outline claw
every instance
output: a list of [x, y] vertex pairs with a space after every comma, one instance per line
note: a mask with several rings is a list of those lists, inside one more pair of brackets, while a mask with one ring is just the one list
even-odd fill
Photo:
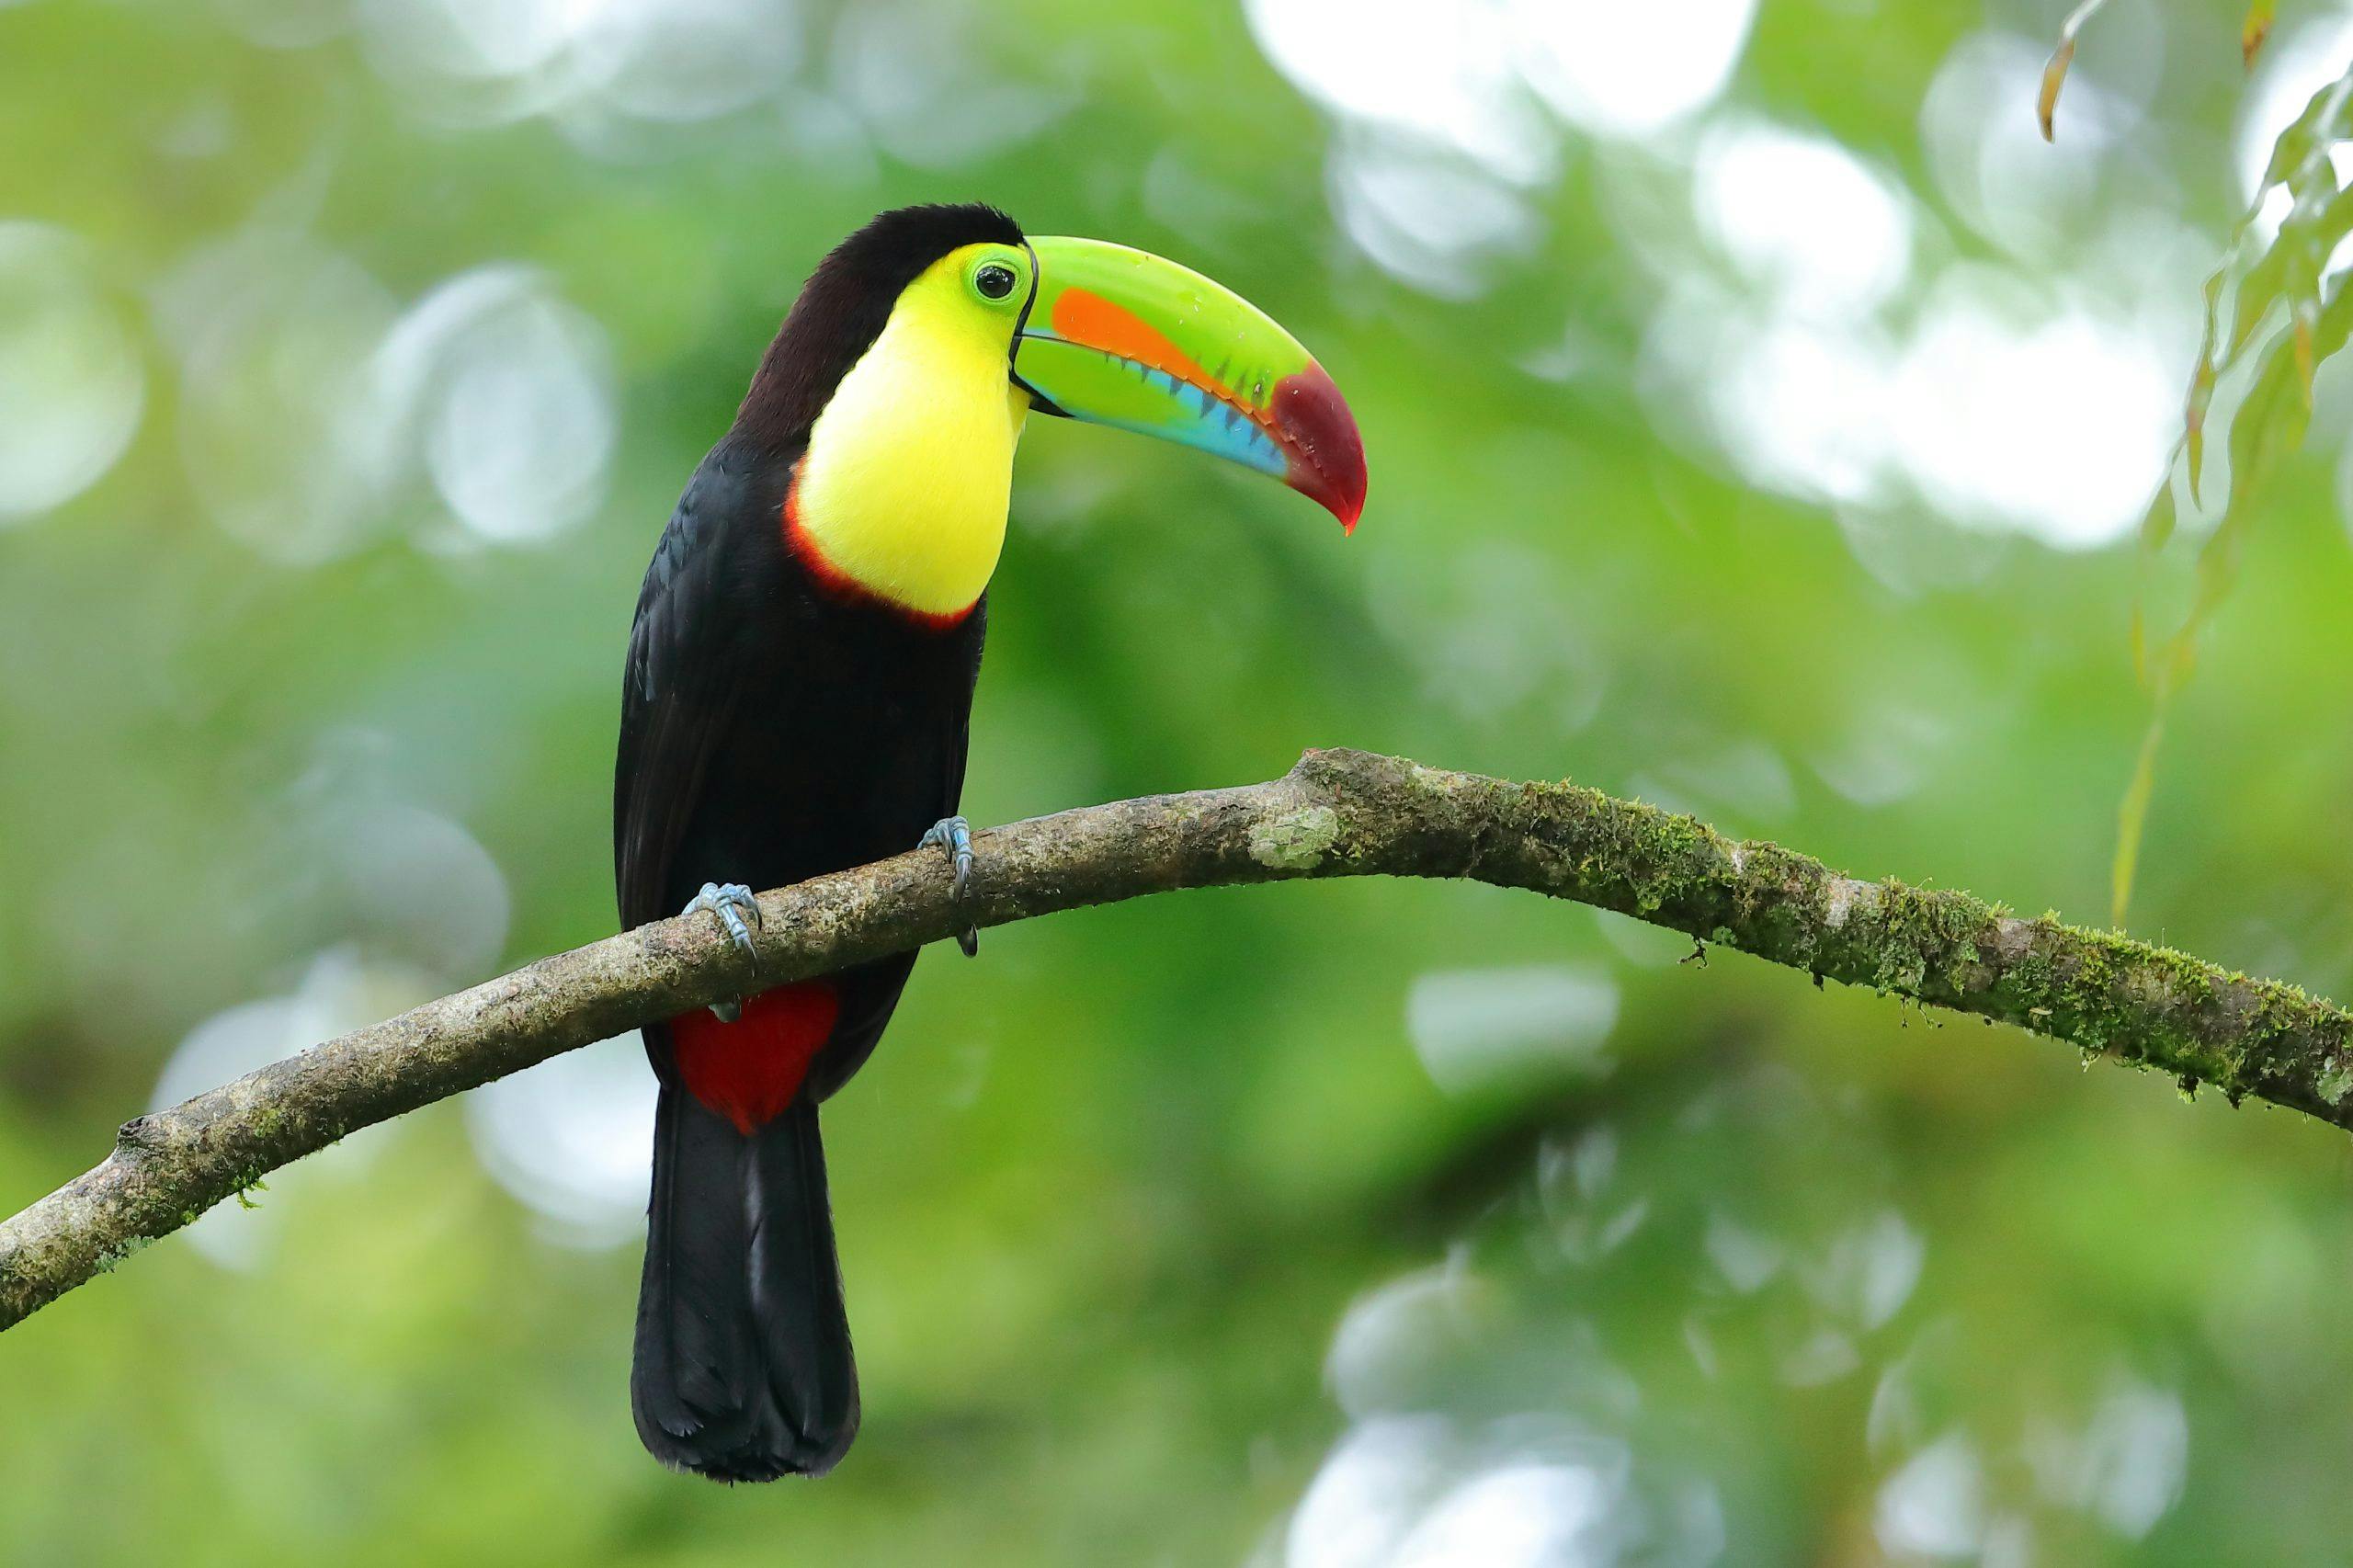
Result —
[[744, 885], [706, 882], [693, 900], [686, 905], [681, 914], [715, 913], [736, 948], [748, 957], [756, 956], [750, 927], [746, 926], [744, 916], [748, 912], [753, 926], [760, 926], [764, 918], [751, 890]]
[[974, 859], [970, 824], [962, 816], [950, 816], [938, 822], [925, 833], [916, 847], [939, 847], [949, 856], [953, 869], [952, 898], [960, 903], [966, 897]]
[[[743, 884], [706, 882], [680, 914], [709, 913], [716, 915], [733, 945], [756, 966], [756, 952], [751, 931], [764, 926], [764, 916], [750, 889]], [[741, 1017], [741, 1000], [712, 1005], [709, 1010], [723, 1023], [734, 1023]]]
[[[925, 833], [916, 847], [938, 847], [949, 856], [952, 868], [951, 901], [960, 904], [966, 899], [974, 859], [969, 822], [959, 814], [942, 819]], [[969, 926], [956, 935], [959, 947], [968, 958], [976, 956], [978, 946], [977, 929]]]

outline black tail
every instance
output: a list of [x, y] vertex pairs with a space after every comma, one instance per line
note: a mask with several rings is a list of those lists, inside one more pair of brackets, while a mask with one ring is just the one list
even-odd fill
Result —
[[789, 1473], [822, 1475], [840, 1460], [856, 1434], [860, 1410], [831, 1221], [816, 1106], [808, 1096], [749, 1138], [679, 1089], [664, 1087], [657, 1114], [648, 1241], [637, 1322], [631, 1393], [637, 1429], [647, 1449], [665, 1464], [723, 1481], [768, 1481]]

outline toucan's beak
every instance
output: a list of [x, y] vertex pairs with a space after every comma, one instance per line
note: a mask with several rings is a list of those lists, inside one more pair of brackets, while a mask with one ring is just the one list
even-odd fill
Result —
[[1368, 483], [1361, 438], [1347, 405], [1331, 379], [1296, 340], [1256, 307], [1207, 278], [1150, 253], [1088, 239], [1041, 236], [1029, 242], [1036, 259], [1034, 291], [1014, 346], [1012, 374], [1035, 397], [1041, 411], [1155, 436], [1200, 449], [1276, 476], [1328, 508], [1350, 532], [1362, 511]]

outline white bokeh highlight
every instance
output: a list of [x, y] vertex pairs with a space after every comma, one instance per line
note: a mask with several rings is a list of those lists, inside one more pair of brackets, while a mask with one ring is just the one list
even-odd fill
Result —
[[1986, 1520], [1983, 1466], [1975, 1448], [1964, 1435], [1956, 1432], [1944, 1436], [1915, 1454], [1881, 1486], [1876, 1504], [1873, 1527], [1881, 1545], [1893, 1554], [1954, 1560], [1973, 1555], [1984, 1541]]
[[1335, 1334], [1325, 1365], [1325, 1380], [1338, 1406], [1352, 1417], [1362, 1419], [1410, 1410], [1443, 1390], [1447, 1361], [1472, 1355], [1483, 1319], [1481, 1279], [1462, 1265], [1451, 1262], [1386, 1281], [1351, 1302]]
[[355, 260], [302, 234], [259, 226], [202, 248], [168, 273], [155, 290], [154, 318], [179, 359], [178, 428], [183, 465], [199, 505], [220, 528], [267, 559], [287, 565], [311, 565], [348, 554], [381, 534], [400, 461], [389, 415], [369, 379], [370, 356], [396, 313], [390, 293]]
[[1886, 303], [1905, 282], [1911, 271], [1915, 215], [1904, 188], [1827, 136], [1738, 116], [1712, 125], [1701, 140], [1692, 172], [1692, 199], [1699, 222], [1713, 244], [1775, 310], [1813, 319], [1867, 313]]
[[1407, 0], [1246, 0], [1245, 17], [1269, 62], [1339, 125], [1327, 174], [1335, 212], [1350, 241], [1377, 266], [1409, 285], [1446, 299], [1469, 299], [1483, 290], [1494, 257], [1532, 248], [1540, 223], [1527, 193], [1556, 176], [1568, 134], [1643, 143], [1662, 136], [1719, 97], [1734, 74], [1753, 20], [1754, 0], [1693, 0], [1678, 8], [1671, 45], [1660, 37], [1656, 17], [1642, 8], [1597, 0], [1482, 0], [1438, 9]]
[[[2120, 173], [2134, 167], [2149, 137], [2138, 108], [2107, 91], [2095, 74], [2079, 69], [2070, 75], [2062, 103], [2063, 130], [2054, 142], [2043, 142], [2031, 112], [2051, 48], [2051, 40], [1988, 30], [1965, 38], [1948, 54], [1921, 100], [1920, 147], [1938, 193], [1964, 225], [2014, 257], [2040, 264], [2063, 262], [2121, 184]], [[2170, 182], [2153, 175], [2135, 194], [2154, 196]]]
[[513, 901], [504, 874], [485, 847], [460, 823], [439, 813], [406, 803], [387, 801], [362, 806], [339, 802], [313, 828], [313, 861], [324, 872], [322, 918], [342, 916], [372, 949], [393, 954], [455, 985], [494, 972], [506, 947]]
[[63, 230], [40, 222], [0, 221], [0, 527], [36, 517], [64, 504], [97, 483], [119, 459], [139, 426], [144, 403], [145, 373], [139, 344], [122, 312], [90, 279], [96, 268], [88, 246]]
[[545, 115], [578, 135], [615, 122], [675, 125], [716, 119], [772, 102], [789, 89], [802, 51], [802, 24], [792, 0], [355, 0], [353, 19], [365, 60], [396, 90], [410, 111], [435, 123], [474, 128]]
[[957, 0], [919, 5], [904, 0], [869, 0], [842, 13], [829, 56], [829, 85], [887, 152], [921, 168], [944, 169], [1002, 153], [1032, 139], [1078, 106], [1076, 91], [1013, 78], [985, 69], [991, 40], [1000, 36], [1001, 19], [987, 6]]
[[2028, 1456], [2040, 1489], [2051, 1501], [2088, 1513], [2119, 1537], [2136, 1540], [2145, 1537], [2178, 1501], [2187, 1481], [2190, 1436], [2188, 1415], [2178, 1392], [2120, 1373], [2113, 1377], [2087, 1420], [2078, 1428], [2046, 1423], [2029, 1434]]
[[1389, 1559], [1395, 1568], [1558, 1568], [1614, 1561], [1617, 1554], [1605, 1546], [1620, 1501], [1608, 1478], [1589, 1467], [1522, 1461], [1503, 1465], [1459, 1483], [1424, 1517]]
[[1553, 130], [1519, 80], [1517, 29], [1507, 6], [1482, 0], [1440, 10], [1407, 0], [1245, 0], [1245, 14], [1266, 56], [1300, 91], [1347, 124], [1394, 132], [1433, 150], [1448, 151], [1504, 179], [1522, 184], [1548, 177], [1555, 166]]
[[529, 268], [498, 264], [443, 282], [403, 316], [383, 339], [374, 364], [378, 397], [385, 408], [405, 411], [423, 464], [438, 498], [469, 536], [480, 542], [514, 545], [544, 542], [586, 521], [604, 499], [618, 437], [618, 392], [604, 334], [595, 322], [557, 297], [547, 278]]
[[305, 235], [263, 225], [202, 248], [169, 272], [154, 291], [154, 319], [180, 364], [180, 451], [192, 490], [221, 529], [278, 564], [306, 567], [342, 558], [395, 534], [441, 551], [543, 545], [587, 520], [606, 499], [620, 432], [619, 392], [608, 338], [599, 324], [563, 299], [544, 273], [514, 264], [488, 264], [449, 278], [404, 310], [358, 261]]
[[1604, 1049], [1620, 1013], [1619, 984], [1603, 969], [1539, 965], [1429, 972], [1415, 978], [1406, 999], [1406, 1029], [1417, 1055], [1435, 1084], [1449, 1093], [1465, 1093], [1550, 1074], [1597, 1074], [1608, 1069]]
[[1439, 1416], [1394, 1415], [1360, 1423], [1345, 1435], [1325, 1460], [1293, 1513], [1283, 1559], [1285, 1568], [1383, 1568], [1418, 1511], [1433, 1493], [1454, 1444], [1449, 1424]]
[[1434, 297], [1462, 301], [1483, 291], [1494, 261], [1532, 250], [1540, 233], [1533, 211], [1516, 189], [1453, 154], [1415, 142], [1359, 131], [1344, 134], [1327, 161], [1327, 181], [1334, 209], [1354, 244], [1386, 272]]
[[649, 1190], [657, 1085], [638, 1036], [632, 1033], [563, 1054], [473, 1091], [466, 1099], [467, 1126], [478, 1156], [494, 1178], [539, 1219], [541, 1234], [562, 1244], [590, 1248], [620, 1245], [642, 1234]]
[[1360, 1421], [1338, 1441], [1292, 1515], [1279, 1561], [1288, 1568], [1592, 1568], [1624, 1561], [1630, 1547], [1650, 1536], [1657, 1562], [1710, 1562], [1709, 1536], [1721, 1534], [1709, 1497], [1659, 1530], [1632, 1490], [1632, 1458], [1624, 1442], [1554, 1416], [1512, 1416], [1468, 1427], [1435, 1415], [1391, 1415]]
[[[2130, 532], [2165, 473], [2179, 430], [2183, 373], [2195, 332], [2194, 312], [2152, 305], [2162, 299], [2195, 300], [2193, 252], [2175, 221], [2128, 210], [2085, 233], [2084, 278], [2029, 277], [2006, 265], [1947, 261], [1927, 278], [1919, 210], [1896, 180], [1822, 135], [1737, 117], [1703, 132], [1691, 173], [1692, 222], [1722, 263], [1712, 270], [1690, 266], [1663, 233], [1635, 250], [1667, 277], [1638, 363], [1637, 386], [1662, 428], [1711, 443], [1754, 485], [1838, 510], [1866, 563], [1893, 585], [1954, 575], [1946, 563], [1913, 573], [1900, 558], [1912, 546], [1941, 551], [1921, 513], [1956, 531], [1989, 536], [2018, 532], [2062, 549], [2099, 548]], [[1629, 214], [1656, 223], [1641, 202]]]
[[1727, 87], [1746, 44], [1756, 8], [1755, 0], [1678, 0], [1671, 13], [1619, 0], [1508, 0], [1506, 9], [1517, 32], [1515, 53], [1526, 81], [1564, 119], [1591, 134], [1632, 140], [1654, 137], [1713, 102]]

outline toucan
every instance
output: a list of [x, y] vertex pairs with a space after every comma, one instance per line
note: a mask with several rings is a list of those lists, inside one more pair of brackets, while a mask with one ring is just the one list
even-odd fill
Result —
[[[1290, 334], [1234, 293], [1171, 260], [1105, 242], [1026, 235], [1002, 210], [978, 204], [915, 206], [880, 214], [824, 256], [789, 309], [729, 428], [693, 473], [656, 547], [637, 603], [627, 661], [614, 797], [618, 904], [625, 928], [682, 912], [707, 915], [748, 955], [759, 910], [750, 892], [935, 845], [961, 895], [973, 867], [970, 828], [957, 813], [992, 577], [1006, 535], [1015, 447], [1032, 411], [1161, 437], [1282, 478], [1354, 529], [1368, 487], [1358, 428], [1331, 378]], [[860, 1409], [820, 1139], [819, 1107], [869, 1059], [915, 961], [909, 952], [648, 1026], [642, 1033], [659, 1085], [647, 1241], [635, 1333], [631, 1399], [641, 1440], [665, 1465], [729, 1483], [827, 1472], [851, 1445]]]

